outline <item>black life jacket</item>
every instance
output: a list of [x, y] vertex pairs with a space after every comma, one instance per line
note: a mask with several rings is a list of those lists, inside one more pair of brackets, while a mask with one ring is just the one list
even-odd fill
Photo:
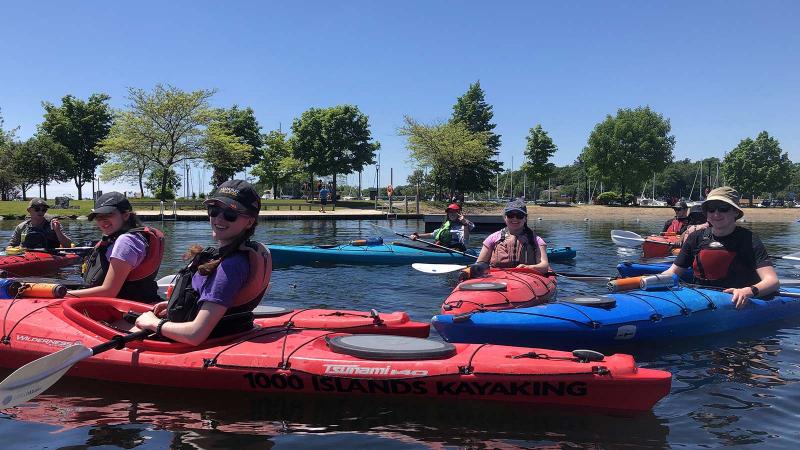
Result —
[[21, 234], [20, 245], [24, 248], [32, 249], [41, 248], [57, 248], [60, 244], [55, 234], [50, 225], [50, 221], [45, 219], [45, 220], [40, 227], [36, 227], [31, 224], [31, 219], [27, 219], [23, 222], [25, 226]]
[[[272, 269], [271, 256], [268, 249], [260, 243], [248, 241], [244, 243], [245, 250], [241, 248], [235, 253], [245, 253], [248, 260], [250, 270], [247, 279], [242, 288], [234, 298], [233, 305], [228, 309], [210, 334], [208, 338], [223, 336], [246, 331], [253, 328], [253, 317], [252, 310], [258, 306], [268, 287]], [[194, 320], [201, 308], [200, 299], [200, 293], [192, 287], [192, 278], [197, 271], [199, 266], [214, 259], [220, 259], [220, 250], [215, 247], [208, 247], [194, 257], [190, 263], [178, 272], [172, 291], [168, 299], [167, 316], [170, 321], [177, 322], [188, 322]]]
[[[760, 280], [754, 267], [746, 267], [740, 254], [741, 248], [728, 249], [720, 242], [715, 240], [711, 228], [705, 228], [703, 232], [698, 251], [694, 258], [693, 267], [695, 282], [701, 284], [722, 287], [745, 287], [756, 283]], [[752, 248], [752, 240], [737, 243], [737, 247], [748, 246]], [[746, 236], [752, 236], [749, 232]]]
[[156, 278], [163, 257], [164, 247], [164, 235], [159, 229], [148, 227], [131, 228], [124, 232], [116, 233], [110, 236], [105, 236], [96, 244], [94, 249], [84, 262], [83, 269], [84, 284], [88, 287], [93, 287], [102, 285], [108, 272], [110, 263], [107, 253], [108, 248], [122, 235], [126, 233], [135, 234], [144, 238], [147, 245], [146, 255], [141, 264], [131, 270], [116, 297], [140, 302], [153, 303], [160, 301]]

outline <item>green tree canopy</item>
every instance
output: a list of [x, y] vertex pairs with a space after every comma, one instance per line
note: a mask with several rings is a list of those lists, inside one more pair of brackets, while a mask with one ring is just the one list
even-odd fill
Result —
[[[145, 186], [153, 195], [153, 197], [165, 200], [173, 199], [176, 197], [176, 193], [181, 186], [181, 182], [180, 178], [174, 169], [170, 167], [166, 171], [160, 166], [156, 166], [150, 173], [148, 179], [145, 184]], [[167, 179], [166, 184], [164, 183], [163, 179]], [[165, 191], [161, 191], [160, 189], [166, 189]]]
[[19, 185], [22, 191], [23, 199], [27, 199], [27, 190], [37, 184], [41, 184], [43, 191], [43, 198], [47, 200], [47, 185], [54, 181], [64, 182], [69, 180], [74, 172], [73, 168], [74, 162], [68, 150], [45, 133], [39, 133], [26, 141], [16, 144], [12, 150], [13, 156], [13, 168], [19, 176]]
[[164, 86], [159, 84], [150, 92], [135, 88], [129, 88], [130, 111], [133, 123], [131, 138], [149, 144], [141, 147], [142, 157], [152, 165], [153, 172], [161, 176], [161, 187], [152, 191], [164, 195], [169, 192], [168, 184], [173, 164], [202, 157], [207, 143], [206, 127], [212, 122], [215, 113], [210, 108], [208, 102], [215, 92], [214, 90], [201, 90], [186, 92], [172, 86]]
[[[491, 123], [493, 116], [493, 106], [489, 104], [485, 101], [485, 94], [480, 85], [480, 81], [477, 81], [470, 85], [466, 93], [457, 99], [456, 103], [453, 107], [453, 113], [451, 121], [462, 123], [470, 132], [477, 133], [484, 133], [486, 144], [491, 151], [492, 157], [496, 157], [499, 153], [499, 149], [501, 144], [501, 136], [493, 132], [496, 124]], [[493, 172], [499, 172], [503, 164], [494, 160], [490, 160], [490, 165], [489, 170]]]
[[152, 161], [148, 158], [148, 154], [155, 153], [158, 143], [153, 135], [147, 135], [141, 132], [139, 119], [132, 112], [117, 112], [114, 124], [108, 136], [100, 144], [100, 150], [106, 154], [109, 161], [100, 167], [100, 179], [105, 182], [119, 180], [138, 183], [140, 194], [144, 198], [144, 175], [152, 169]]
[[78, 198], [82, 200], [82, 187], [88, 181], [95, 180], [95, 169], [104, 162], [105, 157], [97, 148], [99, 142], [107, 136], [112, 125], [113, 116], [107, 102], [111, 98], [106, 94], [92, 94], [86, 102], [69, 95], [62, 98], [61, 106], [56, 106], [47, 102], [42, 103], [45, 110], [44, 121], [40, 126], [41, 130], [47, 134], [55, 141], [67, 149], [74, 163], [69, 169], [69, 177], [73, 179], [78, 191]]
[[260, 126], [256, 118], [253, 110], [249, 107], [241, 109], [235, 104], [232, 108], [222, 111], [222, 116], [220, 120], [231, 134], [239, 138], [241, 142], [250, 145], [254, 150], [251, 159], [246, 166], [257, 164], [260, 160], [260, 153], [255, 149], [260, 149], [264, 144]]
[[639, 107], [634, 109], [620, 109], [615, 117], [608, 115], [604, 121], [597, 124], [589, 137], [587, 146], [583, 151], [580, 158], [588, 165], [591, 175], [615, 184], [619, 187], [624, 199], [629, 189], [636, 189], [655, 172], [662, 170], [672, 161], [675, 137], [670, 135], [671, 127], [669, 121], [647, 107]]
[[558, 149], [541, 125], [539, 124], [529, 130], [529, 134], [526, 138], [527, 142], [525, 153], [526, 161], [522, 169], [534, 184], [546, 180], [554, 171], [555, 165], [549, 161]]
[[292, 151], [291, 142], [287, 137], [287, 135], [279, 130], [273, 130], [263, 136], [263, 140], [264, 144], [261, 148], [260, 162], [253, 168], [252, 173], [259, 178], [257, 185], [271, 189], [273, 194], [277, 195], [279, 184], [283, 183], [292, 177], [303, 171], [304, 165], [302, 162], [292, 157]]
[[745, 138], [725, 156], [722, 167], [722, 171], [727, 184], [737, 189], [742, 196], [748, 197], [752, 206], [753, 197], [765, 193], [771, 193], [783, 190], [791, 181], [793, 166], [787, 153], [783, 152], [778, 141], [770, 136], [766, 131], [762, 131], [755, 139]]
[[362, 170], [366, 165], [374, 163], [375, 153], [380, 147], [379, 142], [373, 142], [367, 117], [354, 105], [340, 105], [328, 108], [310, 108], [292, 123], [292, 146], [294, 158], [306, 163], [309, 173], [325, 176], [333, 176], [334, 192], [337, 187], [336, 179], [339, 174], [348, 174]]
[[253, 159], [254, 148], [243, 140], [234, 134], [224, 121], [215, 120], [208, 126], [205, 140], [206, 152], [204, 158], [206, 162], [213, 170], [211, 182], [213, 186], [218, 186], [222, 183], [233, 178], [236, 173], [245, 169]]
[[487, 132], [471, 132], [460, 122], [425, 124], [416, 121], [410, 117], [406, 117], [404, 126], [399, 129], [399, 134], [407, 138], [407, 147], [411, 153], [411, 157], [421, 167], [430, 167], [429, 177], [437, 187], [446, 189], [449, 197], [459, 192], [471, 192], [490, 189], [493, 174], [491, 167], [492, 150], [486, 144]]
[[0, 199], [4, 200], [9, 200], [16, 195], [16, 190], [15, 186], [18, 180], [18, 175], [14, 169], [13, 164], [13, 157], [12, 144], [14, 141], [17, 129], [6, 130], [4, 127], [4, 119], [0, 112]]

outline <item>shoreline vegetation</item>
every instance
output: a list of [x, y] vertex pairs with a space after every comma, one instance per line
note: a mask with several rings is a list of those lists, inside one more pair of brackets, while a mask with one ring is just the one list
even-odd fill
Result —
[[[529, 220], [602, 220], [631, 220], [640, 219], [644, 220], [667, 219], [673, 216], [672, 208], [665, 207], [610, 206], [598, 205], [542, 206], [528, 203]], [[386, 218], [386, 213], [374, 209], [374, 201], [351, 201], [338, 203], [336, 212], [320, 213], [313, 204], [303, 200], [263, 200], [262, 215], [289, 215], [315, 216], [320, 219], [337, 220], [337, 216], [357, 214], [374, 215], [376, 219]], [[744, 207], [746, 222], [766, 222], [779, 223], [796, 222], [800, 216], [800, 208], [785, 207], [779, 208]], [[59, 209], [51, 208], [47, 213], [52, 216], [69, 219], [87, 215], [92, 207], [92, 200], [71, 200], [72, 209]], [[25, 216], [28, 201], [0, 201], [0, 218], [11, 221], [20, 220]], [[475, 204], [464, 204], [464, 210], [467, 216], [501, 216], [504, 204], [483, 202]], [[420, 201], [420, 214], [442, 214], [446, 206], [444, 202]], [[158, 212], [158, 208], [149, 206], [159, 201], [150, 199], [131, 199], [135, 212]], [[396, 213], [404, 214], [405, 204], [399, 201], [394, 203]], [[204, 214], [204, 209], [181, 210], [180, 214]], [[413, 214], [416, 206], [409, 201], [409, 212]], [[167, 201], [164, 208], [171, 211], [171, 202]], [[282, 205], [278, 211], [272, 207]], [[293, 206], [291, 212], [288, 206]]]

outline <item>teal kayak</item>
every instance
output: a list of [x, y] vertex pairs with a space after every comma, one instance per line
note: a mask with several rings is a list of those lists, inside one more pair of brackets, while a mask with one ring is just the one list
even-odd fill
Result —
[[[474, 261], [478, 254], [478, 249], [469, 249], [466, 253], [475, 257], [464, 256], [458, 253], [423, 244], [400, 242], [392, 242], [378, 245], [358, 245], [346, 244], [326, 246], [303, 246], [269, 245], [274, 267], [283, 267], [295, 265], [328, 264], [405, 265], [415, 263], [470, 264]], [[569, 247], [547, 249], [549, 261], [555, 262], [575, 259], [576, 251]]]

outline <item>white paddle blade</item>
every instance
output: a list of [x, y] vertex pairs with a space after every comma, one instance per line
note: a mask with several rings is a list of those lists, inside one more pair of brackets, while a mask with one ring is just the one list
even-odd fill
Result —
[[371, 226], [381, 233], [388, 235], [396, 235], [397, 233], [393, 230], [387, 227], [383, 226], [370, 222], [369, 222]]
[[177, 274], [170, 274], [157, 280], [157, 285], [159, 294], [166, 295], [167, 291], [168, 291], [169, 287], [173, 285], [176, 278], [177, 278]]
[[10, 408], [26, 402], [47, 389], [60, 379], [75, 363], [92, 355], [92, 350], [82, 345], [73, 345], [53, 354], [47, 355], [31, 362], [19, 368], [0, 383], [0, 409]]
[[791, 254], [779, 257], [779, 258], [784, 259], [796, 261], [800, 261], [800, 252], [796, 252]]
[[637, 247], [641, 245], [645, 240], [643, 237], [636, 233], [630, 231], [622, 230], [611, 230], [611, 238], [614, 243], [619, 246], [626, 247]]
[[426, 273], [433, 274], [437, 274], [448, 273], [464, 269], [468, 266], [461, 265], [447, 264], [435, 264], [417, 263], [413, 263], [412, 266], [415, 270]]

